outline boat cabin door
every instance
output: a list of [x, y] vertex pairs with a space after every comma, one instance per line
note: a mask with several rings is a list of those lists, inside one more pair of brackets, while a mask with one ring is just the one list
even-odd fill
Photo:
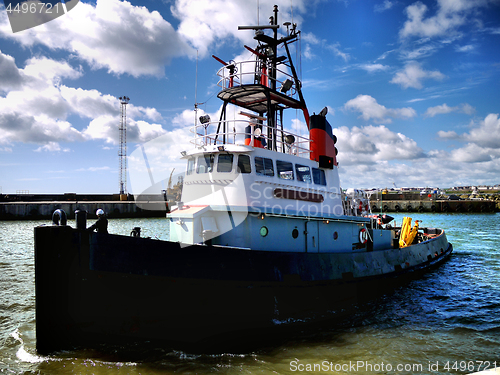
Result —
[[317, 221], [306, 221], [305, 224], [305, 230], [304, 232], [306, 240], [306, 252], [319, 252], [319, 222]]

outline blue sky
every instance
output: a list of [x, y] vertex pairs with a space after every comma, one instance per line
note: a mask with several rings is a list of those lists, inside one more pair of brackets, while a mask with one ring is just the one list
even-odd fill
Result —
[[[81, 2], [65, 15], [45, 24], [13, 34], [4, 8], [0, 8], [0, 186], [4, 194], [23, 190], [32, 193], [119, 193], [118, 148], [119, 96], [125, 95], [131, 98], [128, 108], [128, 153], [162, 135], [163, 145], [157, 148], [157, 165], [161, 164], [167, 177], [171, 169], [181, 170], [184, 165], [177, 160], [181, 150], [189, 149], [189, 128], [194, 122], [195, 86], [200, 107], [199, 115], [207, 112], [215, 119], [222, 103], [217, 99], [216, 72], [221, 66], [211, 55], [227, 60], [251, 57], [242, 44], [255, 45], [251, 31], [237, 31], [237, 25], [267, 24], [274, 4], [279, 4], [280, 23], [294, 19], [302, 33], [294, 55], [300, 56], [300, 74], [310, 112], [318, 112], [325, 106], [329, 107], [328, 119], [338, 139], [340, 174], [343, 188], [357, 188], [419, 186], [444, 187], [500, 183], [500, 0], [429, 0], [423, 1], [307, 0], [146, 0], [138, 1], [98, 0], [94, 2]], [[294, 113], [286, 118], [288, 128], [306, 133], [303, 115]]]

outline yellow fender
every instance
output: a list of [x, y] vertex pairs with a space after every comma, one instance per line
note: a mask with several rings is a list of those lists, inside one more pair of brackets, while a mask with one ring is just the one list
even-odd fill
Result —
[[407, 245], [408, 246], [412, 244], [417, 234], [419, 225], [419, 221], [417, 219], [413, 228], [407, 237], [407, 238], [405, 241]]
[[409, 217], [404, 217], [403, 220], [400, 233], [399, 246], [402, 247], [408, 246], [407, 245], [406, 239], [411, 230], [411, 223], [412, 219]]
[[413, 229], [411, 226], [412, 219], [410, 217], [407, 217], [403, 218], [403, 223], [401, 228], [399, 244], [400, 248], [405, 247], [411, 245], [417, 234], [419, 226], [419, 220], [416, 220]]

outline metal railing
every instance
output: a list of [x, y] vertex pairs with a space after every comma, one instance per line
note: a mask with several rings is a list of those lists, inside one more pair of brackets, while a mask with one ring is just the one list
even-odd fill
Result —
[[276, 83], [275, 87], [288, 96], [293, 97], [297, 94], [297, 90], [294, 78], [291, 74], [280, 69], [275, 68], [276, 76], [274, 79], [270, 73], [271, 69], [270, 65], [260, 61], [251, 60], [251, 61], [234, 62], [225, 66], [218, 71], [217, 74], [220, 78], [217, 84], [222, 90], [245, 84], [261, 84], [268, 87], [272, 87], [272, 82]]
[[[245, 139], [249, 139], [249, 144], [255, 146], [260, 140], [260, 145], [265, 148], [271, 141], [267, 135], [268, 127], [264, 124], [259, 124], [251, 120], [237, 119], [231, 120], [209, 122], [193, 126], [190, 130], [194, 135], [191, 141], [196, 147], [211, 145], [236, 144], [245, 145]], [[309, 158], [310, 152], [310, 139], [288, 131], [275, 128], [271, 128], [275, 135], [277, 151], [285, 153]], [[250, 133], [244, 130], [250, 125]]]

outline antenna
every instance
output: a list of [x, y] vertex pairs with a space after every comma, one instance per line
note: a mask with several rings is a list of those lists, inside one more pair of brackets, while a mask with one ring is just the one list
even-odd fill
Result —
[[[194, 103], [195, 111], [195, 128], [197, 125], [197, 114], [198, 108], [197, 97], [197, 93], [198, 75], [198, 51], [197, 49], [196, 63], [195, 82], [195, 105]], [[196, 134], [196, 127], [195, 129], [195, 136]]]
[[119, 150], [118, 154], [119, 158], [119, 179], [120, 193], [121, 195], [126, 194], [127, 190], [127, 155], [126, 132], [126, 106], [131, 98], [124, 96], [119, 97], [121, 105], [121, 116], [119, 128]]

